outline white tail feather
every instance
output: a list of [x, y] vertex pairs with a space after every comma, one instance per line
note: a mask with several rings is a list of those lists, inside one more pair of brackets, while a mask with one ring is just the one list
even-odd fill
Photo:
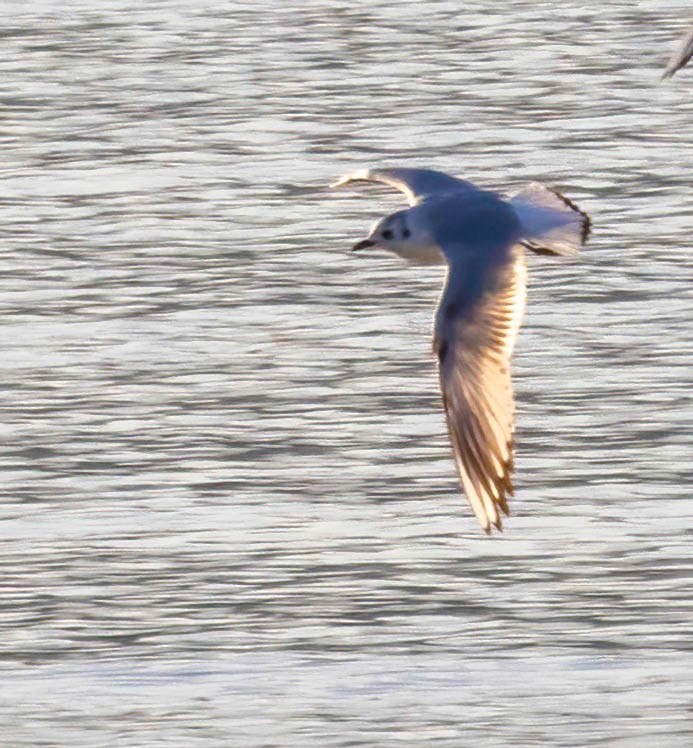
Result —
[[523, 243], [530, 249], [540, 254], [553, 254], [567, 256], [575, 256], [588, 237], [590, 228], [590, 218], [563, 195], [537, 182], [532, 182], [509, 200], [521, 222], [523, 230]]

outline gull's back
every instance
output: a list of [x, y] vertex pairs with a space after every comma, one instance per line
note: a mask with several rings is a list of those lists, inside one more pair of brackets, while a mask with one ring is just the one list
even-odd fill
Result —
[[502, 255], [509, 247], [520, 239], [521, 228], [519, 219], [513, 207], [494, 193], [474, 188], [467, 192], [457, 192], [433, 196], [423, 201], [419, 206], [412, 209], [415, 219], [424, 222], [431, 228], [434, 239], [450, 263], [459, 254], [469, 255], [482, 254], [490, 258]]

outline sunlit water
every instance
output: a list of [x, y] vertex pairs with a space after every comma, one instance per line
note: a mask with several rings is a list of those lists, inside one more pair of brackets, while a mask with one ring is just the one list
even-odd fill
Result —
[[[691, 509], [691, 283], [693, 68], [660, 85], [663, 64], [685, 28], [689, 2], [496, 2], [303, 3], [298, 11], [277, 3], [114, 2], [5, 3], [0, 66], [3, 272], [0, 276], [2, 582], [0, 720], [2, 746], [33, 746], [688, 746], [693, 744]], [[594, 237], [579, 262], [531, 258], [528, 314], [516, 355], [514, 377], [518, 401], [516, 495], [505, 535], [484, 538], [457, 487], [430, 352], [430, 323], [442, 279], [438, 269], [411, 269], [392, 257], [354, 257], [348, 250], [375, 218], [402, 205], [400, 196], [375, 190], [329, 193], [324, 186], [350, 168], [377, 164], [430, 165], [508, 191], [536, 178], [561, 188], [593, 215]]]

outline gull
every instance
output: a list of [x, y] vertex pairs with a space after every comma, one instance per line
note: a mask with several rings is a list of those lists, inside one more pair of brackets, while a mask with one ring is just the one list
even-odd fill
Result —
[[492, 525], [502, 531], [501, 513], [510, 515], [507, 497], [513, 495], [511, 476], [513, 468], [514, 403], [509, 363], [524, 312], [526, 291], [525, 248], [539, 254], [574, 256], [589, 236], [590, 218], [563, 195], [535, 181], [510, 198], [438, 171], [414, 168], [374, 168], [352, 172], [330, 186], [339, 187], [356, 182], [372, 182], [386, 185], [404, 193], [410, 207], [383, 218], [374, 224], [367, 238], [352, 246], [357, 251], [373, 248], [385, 249], [416, 264], [447, 264], [447, 278], [435, 316], [433, 350], [437, 358], [440, 385], [447, 425], [460, 483], [483, 530], [489, 534]]
[[692, 27], [684, 37], [676, 50], [671, 57], [662, 76], [662, 80], [671, 77], [680, 69], [686, 65], [693, 55], [693, 29]]

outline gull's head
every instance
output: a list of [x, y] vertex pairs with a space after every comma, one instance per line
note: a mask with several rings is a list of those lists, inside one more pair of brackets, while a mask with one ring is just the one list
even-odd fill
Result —
[[368, 237], [353, 246], [354, 251], [370, 248], [381, 248], [399, 254], [402, 245], [408, 246], [417, 242], [413, 234], [412, 229], [408, 224], [407, 215], [408, 211], [400, 211], [377, 221], [372, 227]]
[[413, 214], [413, 209], [397, 212], [378, 221], [374, 224], [367, 238], [356, 243], [352, 249], [356, 251], [371, 248], [386, 250], [417, 264], [439, 264], [444, 261], [440, 250], [431, 237], [430, 232], [419, 226]]

